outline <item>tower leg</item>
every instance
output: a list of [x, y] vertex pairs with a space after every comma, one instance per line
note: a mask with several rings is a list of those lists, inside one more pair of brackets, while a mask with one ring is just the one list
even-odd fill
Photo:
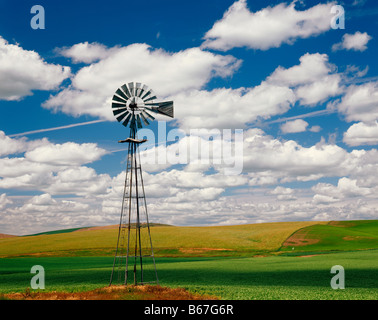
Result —
[[[129, 271], [133, 272], [133, 280], [134, 285], [148, 283], [158, 283], [156, 267], [152, 244], [150, 228], [148, 217], [139, 150], [137, 142], [129, 142], [126, 173], [120, 220], [118, 232], [117, 244], [110, 281], [110, 285], [115, 282], [115, 274], [118, 273], [118, 283], [128, 284], [129, 280]], [[131, 125], [130, 137], [135, 140], [136, 134], [136, 128]], [[149, 263], [143, 261], [150, 259]], [[135, 232], [131, 229], [135, 228]], [[128, 269], [132, 266], [132, 270]], [[129, 264], [132, 260], [132, 265]]]

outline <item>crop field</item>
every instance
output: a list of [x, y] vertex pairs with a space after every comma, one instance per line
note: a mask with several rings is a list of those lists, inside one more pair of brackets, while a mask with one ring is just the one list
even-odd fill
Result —
[[[223, 227], [188, 227], [156, 226], [151, 229], [155, 248], [158, 253], [156, 257], [160, 286], [173, 288], [183, 288], [192, 293], [210, 295], [222, 299], [350, 299], [378, 299], [378, 220], [369, 221], [276, 223]], [[110, 227], [87, 229], [77, 231], [21, 237], [6, 238], [0, 239], [0, 294], [15, 292], [24, 292], [30, 285], [30, 270], [33, 265], [44, 266], [46, 291], [79, 292], [106, 287], [109, 283], [113, 260], [114, 234], [117, 230]], [[345, 270], [345, 289], [333, 290], [330, 285], [331, 278], [335, 275], [329, 272], [334, 265], [342, 265]]]
[[[176, 257], [201, 255], [206, 256], [219, 255], [223, 256], [248, 255], [258, 252], [271, 252], [279, 249], [281, 245], [292, 233], [301, 228], [316, 224], [319, 222], [281, 222], [277, 223], [268, 223], [230, 226], [208, 227], [193, 227], [155, 226], [151, 227], [151, 231], [155, 256], [171, 256]], [[64, 230], [60, 233], [55, 232], [25, 237], [16, 237], [0, 239], [0, 257], [9, 257], [34, 255], [43, 256], [109, 256], [113, 255], [117, 239], [118, 226], [101, 227], [77, 229]], [[141, 229], [142, 237], [146, 229]]]
[[[174, 288], [179, 287], [187, 289], [192, 292], [217, 296], [221, 299], [378, 299], [378, 270], [376, 262], [378, 258], [378, 250], [356, 252], [336, 253], [308, 257], [288, 256], [275, 256], [260, 258], [163, 258], [157, 259], [158, 270], [160, 285]], [[30, 268], [37, 264], [44, 266], [46, 274], [46, 289], [53, 291], [78, 292], [108, 286], [112, 262], [111, 257], [72, 257], [50, 258], [20, 258], [4, 259], [0, 269], [2, 275], [1, 292], [6, 293], [18, 291], [23, 292], [29, 285], [31, 276]], [[330, 286], [331, 275], [330, 270], [333, 265], [341, 265], [345, 268], [346, 278], [346, 290], [333, 290]]]

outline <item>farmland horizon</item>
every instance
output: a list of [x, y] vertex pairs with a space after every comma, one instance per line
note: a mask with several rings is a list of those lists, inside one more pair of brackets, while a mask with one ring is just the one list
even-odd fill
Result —
[[[158, 226], [181, 227], [195, 228], [218, 227], [246, 226], [250, 225], [271, 224], [281, 223], [300, 222], [322, 223], [336, 221], [351, 221], [373, 221], [378, 219], [370, 218], [372, 219], [351, 219], [329, 220], [310, 220], [276, 221], [263, 221], [246, 223], [224, 224], [220, 224], [182, 225], [166, 223], [162, 223], [151, 221], [149, 222], [150, 226]], [[0, 238], [9, 236], [14, 237], [24, 237], [55, 233], [71, 232], [89, 229], [96, 228], [118, 228], [120, 223], [113, 223], [115, 224], [95, 225], [69, 226], [66, 228], [47, 228], [47, 230], [30, 233], [20, 234], [8, 233], [0, 231]]]
[[[294, 252], [311, 251], [328, 252], [338, 250], [373, 249], [378, 248], [378, 220], [343, 220], [341, 221], [306, 221], [274, 222], [220, 226], [179, 226], [151, 223], [150, 228], [155, 256], [169, 257], [196, 256], [255, 256], [267, 254], [285, 253], [296, 248]], [[107, 226], [92, 226], [48, 231], [40, 233], [20, 236], [4, 235], [0, 236], [0, 257], [36, 256], [109, 256], [114, 255], [119, 225], [109, 225]], [[142, 238], [149, 232], [142, 224], [140, 230]], [[137, 225], [131, 225], [132, 230]]]
[[[32, 233], [20, 234], [4, 233], [0, 231], [0, 240], [2, 236], [7, 236], [24, 237], [55, 233], [71, 232], [88, 229], [95, 228], [119, 228], [119, 223], [114, 224], [98, 225], [93, 225], [75, 226], [64, 228], [53, 228], [47, 229], [43, 231]], [[239, 223], [223, 225], [224, 224], [214, 225], [180, 225], [165, 223], [161, 223], [150, 221], [149, 224], [151, 226], [158, 226], [181, 227], [195, 228], [210, 227], [226, 227], [250, 225], [261, 224], [289, 223], [290, 222], [310, 222], [319, 223], [323, 222], [336, 221], [335, 220], [314, 221], [310, 220], [297, 220], [295, 221], [274, 221], [243, 223]], [[353, 219], [349, 220], [337, 220], [337, 221], [354, 221], [359, 221], [359, 219]], [[372, 218], [373, 219], [363, 219], [366, 220], [377, 220]]]
[[[377, 299], [378, 273], [376, 262], [378, 251], [378, 220], [345, 220], [341, 221], [284, 222], [221, 226], [185, 227], [154, 224], [151, 229], [159, 281], [162, 287], [187, 291], [189, 300], [191, 294], [200, 294], [213, 296], [219, 299], [244, 300], [254, 299], [261, 300], [304, 300], [342, 300], [346, 299], [361, 300]], [[55, 296], [59, 299], [71, 298], [78, 299], [85, 299], [90, 296], [90, 290], [104, 291], [109, 282], [109, 277], [114, 256], [117, 225], [58, 230], [37, 235], [4, 238], [0, 239], [0, 271], [2, 282], [0, 289], [0, 298], [11, 299], [42, 299]], [[28, 291], [30, 284], [30, 268], [37, 265], [46, 271], [46, 290]], [[329, 285], [334, 276], [331, 271], [336, 267], [345, 271], [345, 290], [336, 290]], [[122, 289], [121, 296], [113, 296], [113, 299], [133, 299], [129, 294], [134, 291], [133, 286]], [[136, 295], [134, 299], [149, 299], [146, 295]], [[145, 268], [152, 267], [147, 261]], [[146, 232], [146, 228], [141, 228], [141, 233]], [[156, 294], [153, 298], [160, 299]]]

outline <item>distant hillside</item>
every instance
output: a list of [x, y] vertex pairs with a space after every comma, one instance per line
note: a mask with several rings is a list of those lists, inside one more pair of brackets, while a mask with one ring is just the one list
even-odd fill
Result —
[[298, 230], [283, 243], [281, 250], [284, 251], [293, 251], [297, 252], [310, 251], [330, 251], [370, 249], [378, 248], [378, 220], [357, 220], [355, 221], [331, 221], [327, 224], [309, 226]]
[[76, 231], [86, 229], [91, 227], [81, 227], [79, 228], [74, 228], [66, 229], [56, 230], [44, 232], [33, 234], [25, 235], [26, 237], [31, 236], [46, 235], [59, 234], [64, 233], [68, 233]]
[[[378, 220], [367, 220], [365, 221], [321, 222], [312, 221], [308, 222], [283, 222], [225, 226], [203, 227], [180, 227], [155, 224], [151, 224], [151, 233], [155, 256], [159, 257], [206, 256], [250, 256], [310, 251], [351, 250], [378, 248]], [[118, 233], [118, 225], [112, 226], [77, 228], [47, 232], [41, 234], [19, 237], [0, 238], [0, 257], [35, 256], [114, 256]], [[140, 230], [143, 238], [147, 231], [145, 227]]]
[[[108, 229], [113, 228], [118, 228], [118, 225], [111, 225], [109, 226], [96, 226], [82, 227], [65, 229], [55, 230], [43, 232], [32, 234], [24, 235], [24, 237], [27, 236], [49, 235], [55, 234], [68, 233], [77, 231], [92, 230]], [[151, 223], [150, 223], [150, 226], [171, 226], [167, 224]], [[142, 223], [141, 225], [142, 229], [144, 226]]]

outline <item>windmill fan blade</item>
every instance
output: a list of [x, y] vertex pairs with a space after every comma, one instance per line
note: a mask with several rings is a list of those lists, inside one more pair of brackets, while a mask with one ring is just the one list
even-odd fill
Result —
[[115, 116], [126, 111], [127, 109], [125, 106], [124, 108], [116, 109], [118, 110], [113, 110], [113, 113]]
[[153, 100], [158, 98], [155, 96], [153, 96], [149, 98], [144, 100], [145, 104], [147, 101]]
[[127, 117], [124, 119], [123, 124], [125, 126], [127, 126], [131, 118], [132, 114], [130, 113], [128, 113]]
[[118, 103], [114, 102], [112, 104], [112, 108], [125, 108], [126, 106], [126, 104], [124, 103], [120, 104], [122, 103]]
[[128, 85], [131, 96], [135, 96], [134, 89], [134, 83], [132, 82], [131, 81]]
[[123, 113], [122, 113], [120, 116], [116, 117], [117, 121], [122, 122], [124, 120], [125, 116], [129, 114], [129, 112], [127, 111]]
[[137, 96], [137, 98], [140, 94], [141, 87], [141, 83], [138, 83], [137, 81], [135, 91], [135, 96]]
[[144, 92], [146, 92], [147, 89], [148, 91], [148, 87], [145, 85], [144, 84], [141, 90], [140, 89], [140, 94], [137, 96], [140, 97], [142, 96]]
[[126, 97], [127, 95], [130, 99], [131, 95], [128, 89], [126, 84], [125, 84], [121, 86], [121, 88], [124, 92], [126, 95]]
[[152, 90], [150, 90], [146, 92], [141, 98], [143, 100], [147, 98], [148, 96], [152, 94]]
[[125, 94], [121, 89], [117, 89], [116, 94], [122, 97], [126, 100], [128, 100], [128, 98]]
[[131, 117], [131, 113], [128, 113], [128, 115], [122, 124], [125, 126], [127, 126], [128, 123]]
[[143, 112], [142, 111], [140, 115], [143, 121], [146, 126], [150, 124], [149, 123], [145, 116]]
[[125, 105], [127, 101], [124, 99], [116, 95], [114, 95], [112, 99], [114, 100], [112, 101], [122, 102], [120, 103], [125, 103]]
[[155, 118], [146, 111], [144, 109], [143, 114], [153, 121]]

